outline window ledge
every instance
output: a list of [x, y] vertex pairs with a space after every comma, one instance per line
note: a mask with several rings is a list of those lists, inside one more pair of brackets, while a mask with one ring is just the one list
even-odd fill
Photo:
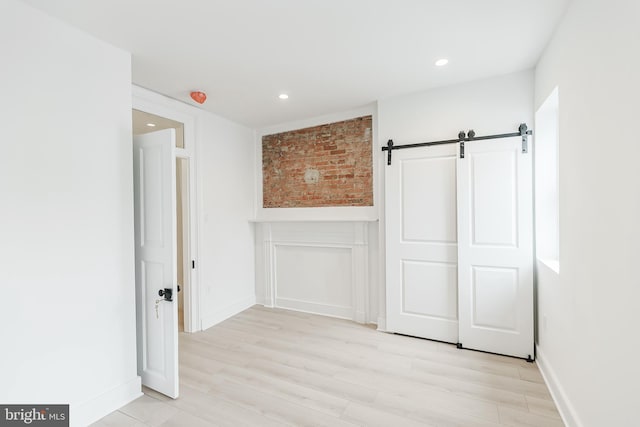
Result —
[[559, 271], [560, 269], [559, 264], [559, 260], [555, 259], [545, 258], [547, 259], [541, 258], [537, 258], [537, 261], [545, 266], [559, 275]]

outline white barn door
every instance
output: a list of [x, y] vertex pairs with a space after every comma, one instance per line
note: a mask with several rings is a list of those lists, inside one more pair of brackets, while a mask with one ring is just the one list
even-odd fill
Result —
[[386, 205], [386, 245], [387, 331], [454, 343], [458, 342], [457, 287], [456, 169], [457, 153], [457, 143], [441, 146], [394, 150], [392, 165], [386, 167], [385, 183]]
[[515, 137], [501, 140], [473, 141], [465, 144], [465, 159], [458, 159], [458, 197], [459, 311], [460, 315], [459, 340], [463, 347], [525, 358], [533, 357], [533, 326], [532, 219], [532, 154], [521, 152], [521, 138]]

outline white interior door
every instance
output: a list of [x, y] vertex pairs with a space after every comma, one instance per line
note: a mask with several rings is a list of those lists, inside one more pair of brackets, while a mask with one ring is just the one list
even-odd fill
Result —
[[459, 284], [460, 342], [463, 347], [525, 358], [533, 356], [533, 293], [532, 258], [532, 154], [521, 152], [521, 138], [516, 137], [500, 140], [475, 141], [465, 144], [465, 159], [458, 159], [458, 206]]
[[386, 167], [385, 181], [386, 207], [386, 235], [387, 331], [454, 343], [458, 341], [457, 284], [456, 171], [457, 144], [444, 145], [393, 151], [393, 164]]
[[[134, 136], [134, 187], [136, 286], [138, 356], [138, 372], [142, 379], [142, 384], [175, 399], [178, 395], [178, 338], [176, 272], [177, 249], [176, 244], [176, 190], [175, 183], [176, 167], [174, 151], [175, 143], [175, 129], [169, 129], [141, 135]], [[172, 302], [159, 295], [159, 290], [172, 289]]]

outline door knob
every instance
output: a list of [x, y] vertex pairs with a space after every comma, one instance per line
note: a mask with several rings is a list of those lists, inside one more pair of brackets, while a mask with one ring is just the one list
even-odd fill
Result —
[[159, 296], [164, 297], [164, 300], [167, 301], [173, 301], [172, 299], [173, 289], [171, 288], [165, 288], [158, 291]]

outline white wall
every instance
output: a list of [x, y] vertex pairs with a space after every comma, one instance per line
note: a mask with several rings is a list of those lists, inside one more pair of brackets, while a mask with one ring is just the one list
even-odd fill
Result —
[[393, 139], [396, 145], [446, 139], [456, 139], [459, 131], [474, 129], [477, 136], [500, 133], [516, 132], [520, 123], [525, 122], [532, 128], [533, 122], [532, 106], [533, 102], [533, 71], [523, 71], [517, 73], [446, 87], [380, 100], [378, 104], [379, 112], [379, 146], [386, 145], [387, 139]]
[[[379, 137], [377, 146], [382, 147], [390, 138], [397, 145], [458, 138], [458, 132], [474, 129], [477, 136], [516, 132], [520, 123], [525, 122], [533, 128], [533, 71], [525, 71], [517, 73], [446, 87], [380, 100], [378, 106]], [[384, 280], [382, 280], [379, 292], [379, 315], [382, 320], [387, 315], [384, 305], [385, 297]], [[386, 166], [386, 153], [377, 153], [380, 166], [380, 182], [384, 183], [384, 174]], [[384, 265], [385, 261], [383, 254], [379, 261], [381, 268], [380, 277], [385, 277]], [[384, 217], [380, 222], [380, 235], [384, 238]], [[384, 239], [381, 237], [381, 251], [384, 255]], [[379, 201], [384, 207], [384, 199]], [[379, 328], [384, 328], [379, 321]]]
[[197, 165], [200, 185], [199, 193], [201, 213], [199, 233], [200, 247], [199, 259], [201, 295], [202, 327], [207, 328], [255, 304], [254, 226], [249, 220], [253, 218], [255, 193], [254, 180], [254, 149], [255, 131], [201, 110], [197, 120], [198, 128]]
[[536, 68], [535, 93], [536, 108], [540, 106], [555, 86], [559, 86], [559, 149], [560, 275], [542, 265], [538, 264], [539, 314], [538, 354], [540, 363], [569, 426], [638, 425], [638, 386], [640, 381], [638, 311], [640, 296], [640, 280], [637, 268], [640, 251], [640, 193], [638, 186], [640, 175], [637, 160], [640, 156], [640, 138], [636, 129], [640, 112], [640, 44], [640, 2], [633, 0], [574, 0]]
[[14, 0], [0, 1], [0, 114], [3, 131], [0, 160], [0, 281], [3, 301], [0, 313], [0, 403], [71, 403], [72, 425], [85, 425], [126, 403], [140, 394], [140, 382], [136, 372], [133, 229], [130, 55], [93, 38]]

